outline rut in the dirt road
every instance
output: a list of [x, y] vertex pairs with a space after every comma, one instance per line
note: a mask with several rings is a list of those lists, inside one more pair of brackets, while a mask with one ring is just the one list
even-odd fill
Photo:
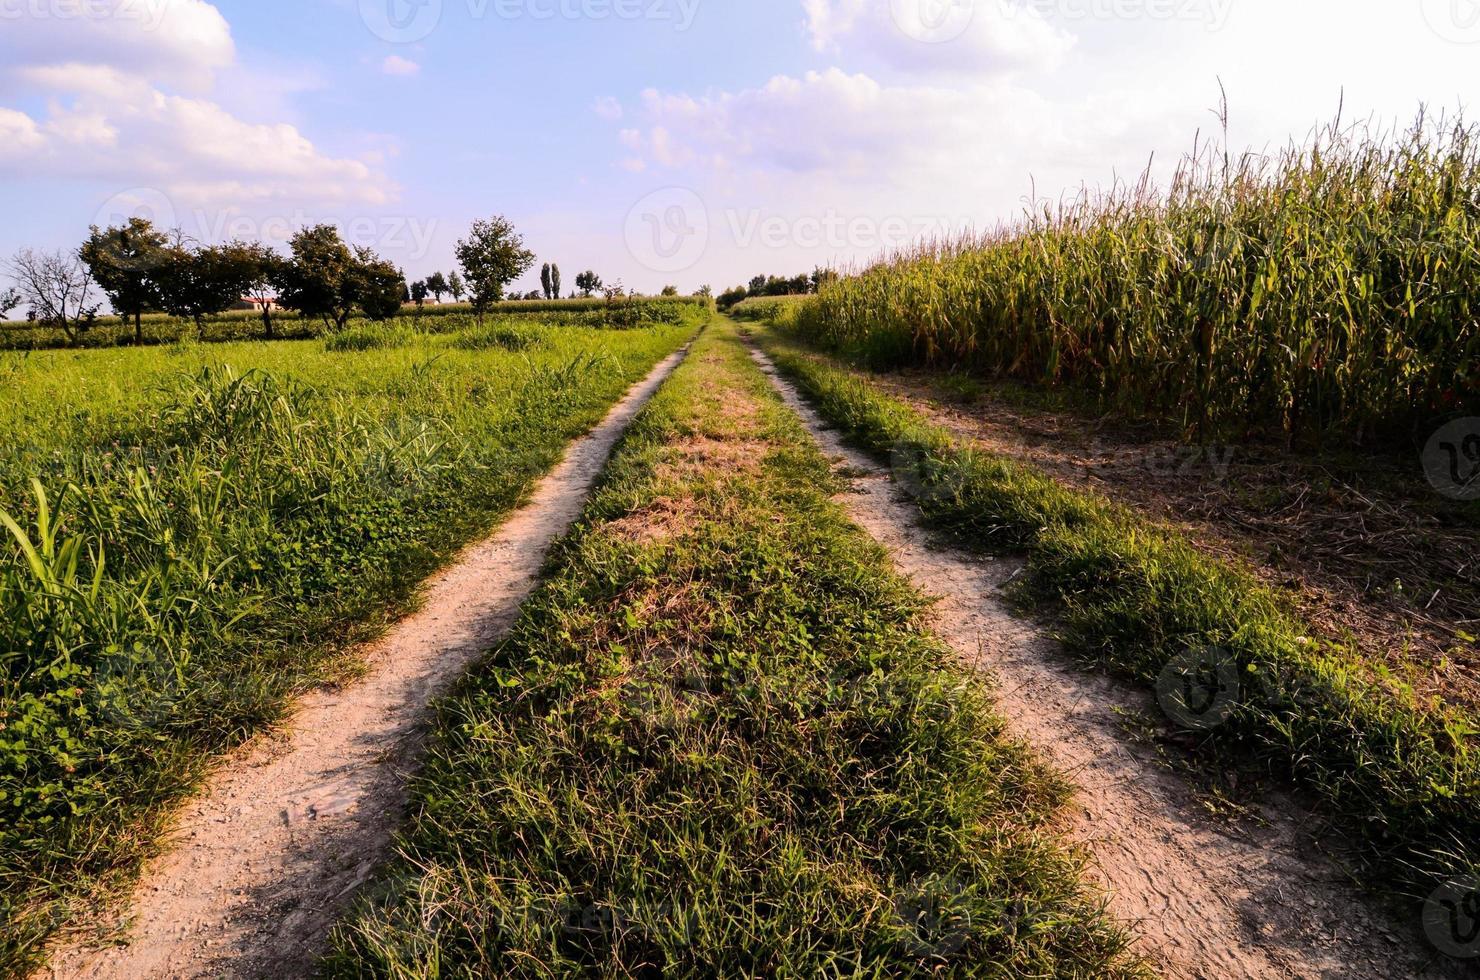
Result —
[[346, 688], [317, 692], [305, 698], [278, 736], [262, 739], [225, 765], [180, 817], [177, 846], [147, 868], [134, 898], [124, 945], [103, 949], [80, 945], [56, 951], [50, 970], [53, 977], [125, 978], [292, 977], [308, 975], [338, 915], [387, 853], [406, 804], [406, 775], [417, 763], [428, 705], [511, 626], [522, 602], [531, 593], [548, 548], [574, 522], [620, 434], [686, 354], [687, 347], [661, 363], [617, 404], [597, 428], [571, 446], [560, 464], [541, 481], [530, 502], [510, 516], [493, 537], [464, 551], [455, 564], [429, 582], [424, 606], [366, 651], [367, 675]]
[[1111, 911], [1140, 937], [1140, 948], [1164, 974], [1177, 978], [1440, 978], [1468, 976], [1461, 967], [1425, 946], [1415, 931], [1367, 904], [1333, 863], [1318, 857], [1292, 803], [1284, 799], [1266, 806], [1261, 820], [1228, 825], [1203, 817], [1189, 785], [1158, 762], [1153, 750], [1132, 740], [1118, 711], [1153, 711], [1155, 703], [1142, 692], [1072, 667], [1067, 655], [1034, 626], [1009, 613], [1002, 591], [1016, 569], [1010, 562], [980, 559], [934, 545], [916, 507], [901, 494], [888, 473], [866, 456], [845, 446], [759, 350], [751, 352], [830, 457], [843, 460], [855, 478], [845, 505], [854, 520], [890, 551], [901, 571], [926, 592], [942, 598], [934, 614], [934, 628], [960, 655], [990, 671], [1000, 682], [998, 705], [1015, 732], [1072, 778], [1078, 787], [1070, 833], [1090, 851], [1092, 875], [1108, 894]]

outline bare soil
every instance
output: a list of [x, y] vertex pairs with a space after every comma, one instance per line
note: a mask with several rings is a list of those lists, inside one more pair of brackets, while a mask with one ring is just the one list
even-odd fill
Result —
[[1127, 715], [1149, 719], [1155, 711], [1154, 699], [1136, 688], [1075, 668], [1071, 657], [1037, 627], [1011, 613], [1002, 590], [1020, 569], [1016, 563], [959, 553], [932, 540], [914, 505], [902, 495], [883, 468], [844, 445], [757, 350], [754, 356], [854, 489], [840, 499], [854, 520], [889, 550], [900, 570], [925, 591], [938, 597], [933, 626], [962, 658], [986, 671], [996, 680], [998, 706], [1012, 729], [1079, 787], [1064, 828], [1089, 854], [1092, 878], [1104, 889], [1110, 911], [1139, 937], [1139, 950], [1165, 975], [1175, 978], [1440, 978], [1468, 976], [1463, 967], [1429, 948], [1417, 930], [1356, 889], [1331, 851], [1334, 844], [1315, 835], [1319, 824], [1293, 799], [1271, 793], [1234, 821], [1212, 818], [1195, 788], [1164, 765], [1155, 748], [1126, 725]]
[[1480, 708], [1480, 646], [1467, 637], [1480, 636], [1480, 522], [1473, 507], [1445, 500], [1427, 485], [1416, 450], [1409, 458], [1380, 453], [1296, 451], [1270, 444], [1189, 446], [1154, 426], [1023, 404], [1025, 400], [959, 376], [914, 370], [870, 376], [882, 389], [983, 450], [1031, 462], [1065, 485], [1091, 489], [1181, 530], [1208, 551], [1241, 562], [1288, 599], [1324, 638], [1358, 645], [1366, 662], [1382, 664], [1421, 699], [1437, 697], [1451, 703]]
[[283, 728], [252, 743], [222, 765], [198, 798], [180, 813], [174, 843], [146, 869], [125, 919], [104, 923], [53, 952], [49, 974], [61, 978], [180, 978], [235, 977], [289, 978], [309, 975], [334, 922], [389, 852], [407, 808], [407, 775], [418, 767], [431, 700], [441, 694], [506, 632], [535, 584], [549, 547], [577, 518], [618, 437], [687, 352], [683, 350], [661, 363], [620, 402], [596, 429], [572, 445], [559, 465], [540, 482], [532, 498], [490, 538], [465, 550], [453, 565], [426, 584], [424, 605], [364, 651], [365, 675], [352, 684], [307, 695]]

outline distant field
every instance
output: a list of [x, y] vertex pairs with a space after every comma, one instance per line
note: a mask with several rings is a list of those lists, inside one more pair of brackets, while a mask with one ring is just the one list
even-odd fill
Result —
[[343, 668], [331, 658], [407, 606], [417, 581], [512, 507], [571, 439], [599, 419], [620, 394], [689, 336], [707, 311], [690, 304], [678, 323], [618, 331], [500, 318], [485, 325], [429, 335], [414, 317], [385, 325], [359, 324], [329, 340], [0, 354], [0, 431], [0, 509], [8, 559], [0, 567], [0, 859], [0, 975], [37, 954], [36, 942], [66, 918], [63, 902], [98, 876], [129, 873], [156, 819], [196, 781], [214, 754], [274, 720], [290, 693]]
[[[643, 322], [676, 322], [690, 307], [708, 308], [710, 300], [698, 297], [637, 298], [608, 302], [603, 298], [538, 301], [510, 301], [496, 304], [488, 311], [491, 316], [546, 316], [569, 324], [591, 326], [628, 326]], [[259, 311], [230, 311], [205, 318], [204, 329], [198, 332], [193, 321], [156, 312], [142, 317], [145, 344], [173, 343], [185, 339], [213, 342], [264, 339], [265, 328]], [[88, 348], [123, 346], [134, 344], [134, 324], [111, 315], [99, 318], [95, 327], [84, 333], [74, 346], [60, 329], [21, 321], [0, 321], [0, 349], [43, 349], [76, 346]], [[403, 317], [419, 321], [423, 330], [460, 330], [473, 316], [471, 303], [445, 303], [403, 307]], [[323, 321], [277, 310], [272, 316], [275, 339], [302, 339], [322, 336], [325, 331]]]

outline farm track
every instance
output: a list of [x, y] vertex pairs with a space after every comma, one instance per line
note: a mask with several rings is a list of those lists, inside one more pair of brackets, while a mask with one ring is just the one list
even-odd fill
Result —
[[1128, 734], [1124, 712], [1148, 714], [1156, 709], [1149, 694], [1075, 667], [1069, 656], [1034, 626], [1009, 612], [1003, 591], [1018, 569], [1013, 562], [977, 558], [934, 544], [915, 506], [900, 496], [887, 470], [843, 444], [759, 349], [751, 354], [828, 455], [850, 474], [853, 491], [843, 502], [851, 518], [889, 550], [902, 573], [929, 594], [940, 597], [932, 625], [960, 656], [996, 676], [998, 706], [1014, 731], [1072, 779], [1078, 787], [1067, 830], [1091, 855], [1090, 873], [1107, 894], [1111, 913], [1135, 932], [1142, 952], [1166, 975], [1176, 978], [1440, 978], [1468, 976], [1461, 966], [1429, 950], [1411, 927], [1397, 922], [1358, 892], [1335, 862], [1321, 856], [1300, 807], [1291, 799], [1268, 798], [1257, 818], [1217, 823], [1204, 814], [1190, 785], [1161, 764], [1154, 749]]
[[423, 606], [365, 651], [366, 676], [344, 687], [319, 691], [302, 699], [290, 721], [275, 733], [256, 740], [222, 767], [179, 818], [173, 846], [147, 867], [123, 923], [108, 924], [101, 935], [55, 950], [45, 975], [60, 978], [296, 977], [309, 974], [338, 916], [388, 853], [405, 811], [407, 775], [417, 767], [429, 705], [507, 631], [535, 584], [549, 547], [576, 520], [614, 445], [628, 425], [686, 354], [688, 346], [663, 361], [616, 405], [598, 427], [571, 445], [559, 465], [539, 483], [529, 502], [511, 515], [491, 537], [466, 549], [452, 566], [428, 581]]

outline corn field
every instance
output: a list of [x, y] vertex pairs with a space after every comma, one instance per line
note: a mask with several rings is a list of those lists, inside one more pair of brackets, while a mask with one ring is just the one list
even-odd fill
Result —
[[788, 320], [811, 339], [868, 355], [876, 364], [964, 364], [1001, 377], [1085, 391], [1106, 408], [1176, 418], [1192, 433], [1280, 434], [1289, 440], [1338, 434], [1356, 440], [1403, 437], [1446, 416], [1480, 413], [1480, 333], [1475, 302], [1480, 286], [1480, 131], [1468, 124], [1420, 118], [1409, 130], [1388, 133], [1334, 124], [1277, 154], [1233, 157], [1206, 145], [1185, 156], [1165, 191], [1149, 180], [1040, 212], [991, 235], [924, 244], [838, 281]]

